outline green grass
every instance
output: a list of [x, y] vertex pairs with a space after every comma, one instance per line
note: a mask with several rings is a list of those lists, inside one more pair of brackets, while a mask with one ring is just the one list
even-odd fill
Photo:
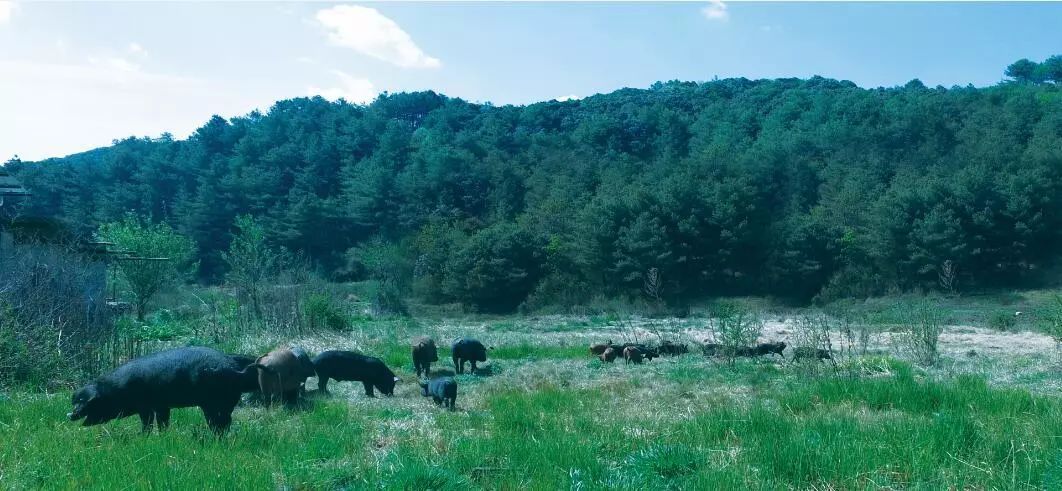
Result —
[[[209, 433], [196, 409], [176, 410], [172, 427], [164, 433], [141, 434], [136, 417], [88, 429], [65, 421], [67, 397], [17, 394], [0, 402], [0, 470], [4, 488], [315, 489], [380, 487], [386, 489], [542, 489], [877, 488], [1045, 488], [1062, 480], [1062, 403], [1056, 398], [1031, 395], [1027, 391], [993, 388], [977, 377], [963, 376], [943, 382], [922, 379], [898, 362], [889, 376], [804, 378], [767, 364], [740, 364], [732, 368], [705, 365], [699, 358], [684, 357], [641, 367], [605, 367], [591, 377], [629, 376], [612, 382], [565, 386], [537, 372], [546, 368], [529, 363], [520, 377], [533, 379], [523, 385], [512, 384], [508, 375], [463, 380], [458, 412], [441, 411], [408, 390], [391, 399], [344, 398], [314, 399], [310, 411], [239, 407], [231, 433], [217, 439]], [[728, 396], [726, 386], [744, 387], [750, 397]], [[587, 364], [575, 363], [569, 369], [585, 373]]]

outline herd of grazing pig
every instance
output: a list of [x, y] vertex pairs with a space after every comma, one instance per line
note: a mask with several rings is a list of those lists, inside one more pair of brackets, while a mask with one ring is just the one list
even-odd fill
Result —
[[[621, 356], [627, 364], [634, 363], [639, 364], [646, 360], [651, 361], [654, 357], [684, 354], [689, 352], [689, 347], [685, 344], [672, 342], [665, 340], [655, 347], [637, 343], [629, 343], [615, 344], [611, 339], [603, 343], [595, 343], [590, 345], [590, 354], [596, 356], [603, 362], [611, 363]], [[737, 357], [757, 357], [771, 355], [777, 355], [784, 358], [784, 351], [788, 345], [784, 342], [769, 342], [750, 347], [735, 347], [732, 356]], [[833, 357], [828, 350], [805, 347], [795, 347], [792, 352], [794, 361], [804, 359], [829, 360]], [[725, 355], [724, 345], [706, 342], [700, 345], [703, 355], [711, 357]]]
[[[329, 380], [362, 382], [366, 395], [373, 397], [376, 389], [390, 397], [399, 379], [380, 359], [348, 351], [333, 350], [325, 351], [312, 358], [302, 348], [282, 347], [256, 358], [251, 356], [227, 354], [205, 347], [187, 347], [168, 350], [132, 360], [75, 392], [72, 397], [73, 411], [67, 415], [71, 421], [82, 420], [82, 425], [90, 426], [133, 415], [139, 415], [145, 432], [155, 424], [161, 429], [168, 427], [172, 408], [200, 407], [210, 429], [219, 434], [227, 430], [232, 421], [231, 414], [245, 393], [255, 393], [267, 404], [280, 401], [294, 404], [304, 391], [307, 378], [317, 376], [319, 392], [326, 393]], [[444, 376], [429, 379], [431, 363], [438, 361], [436, 345], [431, 338], [419, 337], [412, 342], [412, 357], [422, 395], [451, 410], [455, 408], [458, 384], [452, 377]], [[460, 338], [452, 346], [452, 356], [457, 373], [464, 373], [465, 362], [470, 362], [472, 374], [477, 370], [477, 362], [486, 362], [487, 348], [476, 339]]]
[[[90, 426], [133, 415], [139, 415], [145, 432], [155, 424], [161, 429], [169, 425], [170, 409], [199, 406], [213, 432], [222, 433], [230, 426], [232, 413], [245, 392], [257, 394], [266, 404], [282, 401], [289, 404], [296, 402], [305, 390], [305, 380], [316, 375], [319, 393], [326, 393], [329, 380], [362, 382], [366, 396], [373, 397], [376, 390], [393, 397], [395, 384], [400, 381], [381, 359], [349, 351], [329, 350], [312, 357], [298, 347], [281, 347], [259, 357], [225, 354], [207, 347], [184, 347], [165, 351], [132, 360], [75, 392], [72, 398], [73, 410], [68, 416], [71, 421], [83, 420], [83, 426]], [[449, 376], [430, 378], [431, 363], [439, 361], [435, 343], [430, 337], [418, 337], [412, 341], [412, 360], [422, 395], [451, 410], [456, 407], [457, 382]], [[616, 344], [610, 341], [590, 345], [590, 353], [608, 364], [622, 357], [626, 364], [639, 364], [657, 357], [689, 353], [688, 345], [664, 341], [656, 346], [634, 343]], [[457, 374], [464, 373], [466, 361], [474, 375], [478, 363], [487, 360], [487, 348], [476, 339], [460, 338], [452, 344], [452, 357]], [[752, 357], [783, 353], [786, 345], [783, 341], [736, 349], [734, 355]], [[830, 359], [829, 351], [797, 347], [793, 358]], [[706, 343], [700, 347], [705, 355], [712, 356], [722, 353], [722, 345]]]

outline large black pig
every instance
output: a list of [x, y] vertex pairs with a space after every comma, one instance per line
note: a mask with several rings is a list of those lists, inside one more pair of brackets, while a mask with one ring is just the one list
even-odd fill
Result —
[[466, 361], [471, 361], [471, 371], [474, 375], [477, 369], [476, 362], [485, 362], [487, 358], [487, 350], [483, 344], [477, 340], [469, 338], [459, 338], [452, 346], [452, 357], [457, 373], [464, 373], [464, 365]]
[[380, 359], [348, 351], [333, 350], [323, 352], [313, 358], [313, 365], [318, 378], [318, 387], [321, 392], [327, 392], [327, 383], [330, 378], [340, 381], [359, 381], [363, 383], [366, 395], [374, 398], [374, 387], [389, 397], [394, 394], [394, 388], [398, 379], [395, 375]]
[[210, 348], [200, 347], [187, 347], [164, 351], [132, 360], [75, 392], [72, 398], [73, 411], [67, 415], [71, 421], [83, 420], [83, 426], [96, 425], [135, 414], [139, 415], [145, 431], [149, 431], [154, 421], [160, 429], [168, 427], [171, 408], [198, 407], [203, 411], [209, 427], [219, 435], [231, 425], [231, 414], [240, 399], [242, 385], [252, 367], [240, 367], [233, 358]]

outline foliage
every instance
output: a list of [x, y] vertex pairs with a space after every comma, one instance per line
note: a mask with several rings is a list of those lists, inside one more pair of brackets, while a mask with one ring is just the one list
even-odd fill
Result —
[[944, 319], [942, 309], [933, 301], [927, 298], [923, 298], [916, 301], [897, 305], [896, 310], [896, 315], [900, 323], [900, 332], [898, 338], [901, 349], [906, 351], [923, 365], [934, 365], [939, 359], [938, 345], [940, 336], [944, 329]]
[[240, 215], [235, 218], [234, 226], [236, 230], [232, 238], [228, 251], [222, 253], [222, 257], [228, 267], [226, 281], [237, 288], [241, 296], [249, 300], [254, 315], [260, 318], [262, 314], [262, 305], [263, 289], [274, 282], [281, 269], [286, 265], [287, 257], [284, 250], [270, 246], [266, 241], [265, 228], [254, 218], [248, 215]]
[[144, 320], [149, 302], [165, 288], [178, 283], [194, 265], [195, 245], [190, 239], [179, 234], [169, 225], [164, 223], [150, 224], [131, 214], [120, 221], [107, 223], [100, 226], [98, 236], [101, 240], [113, 243], [115, 248], [123, 252], [128, 252], [132, 256], [116, 261], [113, 266], [118, 273], [121, 283], [132, 294], [134, 307], [138, 320]]
[[1062, 295], [1056, 294], [1039, 315], [1039, 322], [1041, 330], [1051, 336], [1055, 341], [1060, 361], [1062, 361]]
[[219, 281], [232, 266], [226, 260], [237, 216], [250, 214], [262, 223], [265, 242], [303, 254], [326, 276], [371, 280], [368, 270], [344, 269], [350, 250], [362, 250], [375, 240], [398, 246], [411, 268], [411, 291], [429, 302], [461, 302], [477, 310], [510, 310], [529, 300], [536, 305], [586, 303], [586, 291], [620, 299], [642, 297], [646, 272], [656, 267], [668, 301], [679, 304], [701, 297], [758, 294], [804, 300], [861, 297], [898, 291], [976, 289], [1034, 284], [1062, 251], [1062, 88], [1055, 74], [1062, 58], [1055, 56], [1041, 62], [1018, 62], [1007, 70], [1017, 80], [990, 87], [927, 87], [917, 80], [900, 87], [868, 89], [826, 78], [657, 83], [645, 90], [627, 89], [574, 101], [502, 106], [475, 104], [429, 92], [386, 94], [367, 106], [307, 97], [277, 102], [269, 111], [226, 120], [215, 116], [186, 140], [129, 138], [102, 149], [40, 163], [17, 161], [7, 165], [34, 194], [26, 213], [60, 217], [84, 231], [122, 218], [128, 209], [168, 224], [196, 241], [200, 280]]
[[988, 314], [987, 322], [986, 323], [989, 328], [1004, 331], [1008, 331], [1014, 328], [1017, 322], [1017, 318], [1013, 310], [999, 309]]
[[345, 313], [336, 303], [331, 296], [321, 293], [313, 293], [303, 300], [302, 307], [303, 314], [309, 324], [308, 328], [312, 331], [323, 328], [334, 331], [341, 331], [349, 328], [349, 322]]
[[763, 328], [762, 322], [752, 312], [735, 302], [719, 301], [710, 307], [709, 329], [712, 335], [713, 342], [722, 345], [722, 355], [732, 363], [740, 349], [754, 345]]
[[396, 244], [389, 243], [378, 238], [361, 247], [347, 252], [370, 279], [376, 280], [372, 293], [373, 310], [378, 314], [408, 314], [408, 308], [403, 298], [410, 293], [413, 271], [413, 266], [405, 249]]
[[478, 310], [491, 311], [508, 311], [513, 309], [531, 293], [542, 273], [541, 255], [545, 244], [530, 231], [523, 227], [503, 223], [489, 227], [470, 237], [463, 247], [454, 254], [446, 266], [446, 275], [443, 285], [444, 291], [451, 296], [466, 302]]
[[47, 389], [56, 387], [113, 362], [111, 313], [105, 303], [105, 270], [100, 263], [78, 253], [76, 248], [68, 244], [41, 244], [31, 243], [0, 249], [0, 387], [21, 384]]

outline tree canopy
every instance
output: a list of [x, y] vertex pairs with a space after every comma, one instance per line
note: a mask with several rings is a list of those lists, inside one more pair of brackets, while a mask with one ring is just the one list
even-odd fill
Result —
[[224, 276], [236, 217], [254, 215], [269, 244], [305, 254], [325, 273], [339, 279], [367, 277], [365, 268], [350, 267], [350, 251], [381, 241], [397, 246], [413, 269], [409, 290], [431, 301], [458, 301], [485, 309], [510, 309], [522, 303], [580, 302], [591, 295], [640, 296], [648, 269], [658, 270], [661, 295], [675, 301], [704, 295], [765, 294], [796, 298], [860, 296], [888, 291], [938, 287], [941, 265], [950, 260], [958, 289], [1034, 282], [1058, 259], [1062, 234], [1062, 96], [1056, 56], [1038, 64], [1024, 59], [1006, 69], [1015, 82], [989, 87], [929, 88], [916, 80], [901, 87], [868, 89], [828, 78], [656, 83], [646, 90], [624, 89], [579, 100], [496, 107], [428, 92], [385, 94], [366, 106], [305, 97], [277, 102], [266, 114], [256, 112], [228, 120], [215, 116], [189, 138], [128, 138], [98, 150], [42, 162], [12, 162], [9, 166], [33, 193], [31, 212], [58, 217], [87, 232], [132, 212], [169, 224], [196, 242], [201, 281], [216, 281]]

